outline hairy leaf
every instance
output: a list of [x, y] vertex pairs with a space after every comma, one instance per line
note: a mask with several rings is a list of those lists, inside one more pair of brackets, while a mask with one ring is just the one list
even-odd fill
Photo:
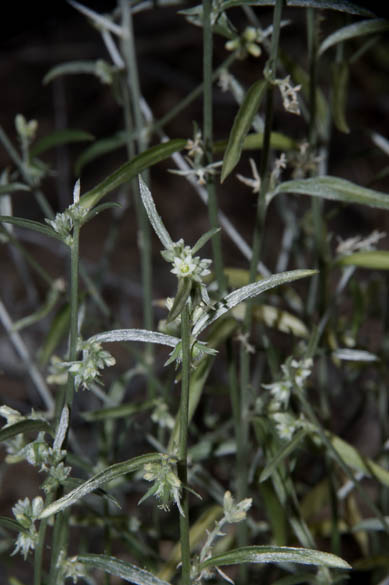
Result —
[[40, 420], [34, 420], [30, 419], [28, 420], [23, 420], [9, 426], [0, 430], [0, 442], [5, 441], [19, 434], [27, 433], [32, 432], [39, 432], [44, 431], [53, 434], [53, 430], [51, 426], [48, 422]]
[[336, 31], [325, 39], [320, 46], [318, 54], [321, 55], [329, 48], [334, 45], [349, 39], [369, 34], [384, 32], [389, 30], [389, 21], [385, 19], [367, 19], [369, 20], [360, 21], [344, 27]]
[[148, 571], [142, 569], [131, 563], [107, 555], [91, 554], [77, 555], [77, 561], [88, 567], [99, 569], [114, 576], [118, 577], [136, 585], [169, 585], [167, 582], [162, 580]]

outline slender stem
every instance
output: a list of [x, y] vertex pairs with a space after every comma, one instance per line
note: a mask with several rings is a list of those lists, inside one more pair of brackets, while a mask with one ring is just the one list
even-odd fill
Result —
[[[179, 459], [178, 469], [179, 477], [184, 487], [187, 486], [187, 456], [189, 400], [190, 374], [190, 364], [191, 360], [190, 347], [190, 321], [188, 304], [186, 303], [181, 316], [182, 369], [181, 395], [180, 408], [180, 428], [178, 453]], [[189, 516], [188, 491], [184, 488], [183, 491], [181, 504], [184, 515], [180, 514], [180, 530], [181, 558], [182, 562], [181, 581], [182, 585], [190, 585], [190, 554], [189, 531]]]
[[[126, 65], [128, 90], [131, 96], [131, 101], [134, 122], [138, 145], [138, 152], [142, 152], [146, 146], [145, 134], [143, 131], [145, 127], [141, 110], [141, 96], [137, 63], [131, 10], [127, 0], [120, 0], [123, 29], [126, 33], [122, 43], [122, 51]], [[144, 327], [151, 330], [153, 326], [152, 297], [152, 273], [151, 240], [150, 228], [146, 213], [142, 204], [137, 181], [133, 181], [132, 185], [134, 192], [136, 214], [141, 237], [139, 244], [140, 249], [143, 291], [143, 315]], [[131, 119], [128, 100], [124, 99], [124, 111], [126, 123], [126, 130], [132, 130], [132, 127], [128, 127]], [[150, 366], [153, 361], [154, 350], [151, 344], [147, 344], [145, 354]], [[148, 382], [148, 390], [150, 396], [154, 395], [155, 389], [149, 377]], [[133, 148], [127, 143], [129, 158], [134, 155]]]
[[[207, 164], [211, 164], [213, 161], [213, 103], [212, 97], [213, 71], [212, 65], [213, 57], [213, 35], [211, 23], [211, 18], [212, 0], [203, 0], [203, 79], [204, 83], [203, 106], [203, 135], [205, 150], [205, 158]], [[216, 277], [218, 282], [219, 291], [219, 295], [222, 295], [226, 288], [226, 281], [223, 269], [223, 263], [221, 241], [221, 235], [219, 231], [212, 239], [212, 246]], [[208, 206], [208, 211], [211, 228], [218, 228], [218, 209], [215, 185], [212, 175], [207, 178]]]
[[[45, 539], [48, 519], [43, 519], [40, 524], [39, 529], [39, 537], [38, 544], [35, 550], [34, 557], [34, 585], [41, 585], [42, 581], [42, 567], [44, 548]], [[46, 499], [45, 506], [49, 505], [53, 500], [53, 495], [50, 493]]]
[[[270, 173], [269, 163], [270, 159], [270, 142], [273, 114], [273, 87], [271, 82], [276, 76], [281, 18], [283, 0], [276, 0], [273, 15], [273, 33], [270, 58], [267, 67], [268, 71], [269, 85], [266, 90], [265, 113], [265, 123], [260, 165], [261, 187], [258, 199], [256, 221], [253, 238], [252, 255], [250, 265], [250, 282], [254, 282], [261, 253], [266, 211], [266, 194], [268, 189]], [[238, 475], [237, 488], [239, 500], [245, 499], [248, 490], [249, 420], [249, 409], [251, 400], [250, 383], [250, 355], [242, 343], [240, 351], [240, 418], [239, 433], [237, 439], [237, 457]], [[246, 546], [248, 538], [247, 523], [241, 523], [238, 530], [238, 537], [240, 546]], [[250, 333], [252, 322], [252, 304], [248, 302], [244, 322], [244, 333]], [[247, 572], [242, 572], [242, 581], [247, 580]]]

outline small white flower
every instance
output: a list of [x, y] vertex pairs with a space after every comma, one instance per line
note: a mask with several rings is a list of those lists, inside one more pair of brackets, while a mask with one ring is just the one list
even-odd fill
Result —
[[286, 440], [291, 440], [295, 432], [299, 427], [298, 422], [288, 413], [281, 412], [271, 415], [276, 424], [276, 429], [278, 434], [281, 439]]
[[250, 498], [245, 499], [238, 503], [235, 503], [230, 491], [226, 491], [224, 495], [223, 504], [224, 515], [227, 522], [230, 523], [238, 523], [245, 519], [247, 511], [249, 510], [252, 504], [252, 499]]
[[178, 257], [174, 257], [172, 273], [175, 274], [180, 278], [184, 278], [191, 277], [196, 268], [196, 264], [193, 261], [192, 256], [189, 254], [182, 258]]
[[263, 384], [262, 386], [266, 389], [270, 390], [271, 394], [278, 403], [285, 406], [287, 405], [289, 400], [292, 388], [292, 384], [290, 380], [283, 380], [269, 384]]

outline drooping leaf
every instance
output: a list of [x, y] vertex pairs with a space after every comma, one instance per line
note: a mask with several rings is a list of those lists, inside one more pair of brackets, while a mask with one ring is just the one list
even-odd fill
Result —
[[143, 204], [150, 222], [156, 234], [160, 240], [164, 248], [167, 249], [171, 248], [173, 246], [173, 242], [161, 218], [158, 213], [150, 190], [146, 184], [139, 175], [139, 183], [141, 196]]
[[332, 69], [332, 96], [331, 98], [332, 114], [335, 126], [340, 131], [344, 133], [349, 133], [350, 131], [346, 119], [346, 110], [347, 94], [349, 74], [349, 64], [345, 61], [333, 64]]
[[94, 139], [93, 135], [85, 131], [74, 129], [66, 129], [62, 130], [57, 130], [46, 136], [38, 141], [31, 147], [30, 152], [31, 156], [35, 157], [54, 147], [70, 143], [86, 141], [90, 141]]
[[[284, 134], [277, 132], [271, 132], [270, 144], [271, 148], [284, 151], [291, 150], [297, 148], [297, 142]], [[263, 132], [259, 132], [257, 133], [252, 133], [247, 135], [244, 140], [242, 150], [254, 150], [261, 149], [263, 145]], [[214, 142], [213, 149], [215, 153], [223, 152], [226, 148], [228, 143], [227, 139]]]
[[78, 158], [75, 165], [75, 172], [76, 176], [79, 176], [83, 167], [90, 162], [104, 155], [122, 147], [126, 145], [126, 136], [124, 132], [120, 132], [110, 137], [101, 139], [95, 142], [89, 147], [83, 151], [83, 152]]
[[39, 518], [42, 519], [48, 517], [72, 505], [88, 494], [92, 492], [106, 483], [116, 479], [121, 476], [131, 473], [141, 468], [146, 464], [150, 463], [154, 463], [160, 460], [160, 453], [149, 453], [121, 462], [112, 465], [104, 469], [58, 500], [52, 503], [43, 510]]
[[46, 225], [36, 221], [12, 216], [0, 216], [0, 222], [9, 223], [17, 226], [22, 228], [29, 229], [36, 231], [42, 234], [56, 239], [62, 241], [61, 236], [51, 228]]
[[376, 250], [374, 251], [365, 251], [357, 252], [340, 258], [336, 261], [342, 265], [349, 265], [356, 266], [362, 268], [378, 270], [389, 270], [389, 251], [381, 250]]
[[40, 432], [44, 431], [53, 434], [53, 430], [51, 426], [48, 422], [41, 420], [37, 420], [29, 419], [27, 420], [23, 420], [9, 426], [0, 430], [0, 442], [5, 441], [19, 434], [27, 433], [32, 432]]
[[80, 205], [86, 208], [90, 208], [97, 204], [104, 196], [118, 187], [134, 178], [144, 170], [171, 156], [174, 153], [184, 148], [187, 142], [185, 139], [173, 139], [152, 147], [140, 154], [136, 156], [130, 161], [126, 163], [81, 197], [80, 201]]
[[279, 563], [288, 562], [318, 566], [323, 566], [332, 568], [351, 569], [350, 565], [338, 556], [328, 553], [312, 549], [289, 547], [265, 546], [249, 546], [236, 549], [211, 557], [200, 564], [200, 568], [214, 567], [246, 563]]
[[130, 341], [152, 343], [175, 347], [179, 341], [179, 339], [175, 337], [158, 332], [140, 329], [118, 329], [97, 334], [89, 338], [88, 341], [91, 342], [105, 343]]
[[280, 193], [291, 193], [308, 195], [315, 197], [342, 202], [343, 203], [358, 204], [385, 209], [389, 209], [389, 195], [384, 193], [363, 187], [341, 178], [330, 176], [319, 176], [319, 177], [296, 180], [287, 181], [278, 185], [274, 192], [270, 196], [271, 198]]
[[22, 183], [15, 182], [15, 183], [6, 184], [4, 185], [0, 185], [0, 196], [3, 195], [7, 195], [13, 192], [20, 191], [27, 191], [31, 190], [29, 186]]
[[267, 81], [259, 80], [250, 87], [242, 103], [236, 116], [230, 133], [226, 150], [224, 155], [221, 176], [222, 183], [232, 171], [238, 163], [240, 159], [245, 139], [249, 131], [255, 115], [264, 96], [267, 85]]
[[[331, 9], [351, 14], [369, 16], [375, 15], [374, 13], [364, 7], [362, 7], [356, 3], [349, 0], [287, 0], [287, 6], [301, 7], [304, 8]], [[260, 6], [275, 6], [275, 0], [225, 0], [222, 6], [223, 10], [234, 7], [243, 5]]]
[[109, 83], [111, 75], [109, 74], [115, 69], [109, 64], [101, 59], [94, 61], [76, 61], [63, 63], [53, 67], [45, 76], [43, 80], [43, 84], [47, 84], [55, 79], [63, 75], [86, 74], [95, 75], [104, 83]]
[[148, 400], [139, 404], [135, 403], [122, 404], [117, 406], [105, 408], [89, 412], [82, 413], [83, 418], [89, 422], [103, 421], [120, 418], [127, 418], [132, 415], [152, 408], [156, 405], [156, 400]]
[[148, 571], [142, 569], [131, 563], [107, 555], [99, 554], [85, 554], [77, 556], [77, 561], [86, 566], [89, 567], [101, 570], [107, 573], [125, 580], [136, 585], [169, 585], [167, 582], [162, 580]]
[[368, 34], [375, 34], [389, 30], [389, 21], [385, 19], [368, 19], [348, 25], [338, 30], [327, 37], [322, 43], [319, 48], [318, 54], [322, 55], [327, 49], [336, 44], [350, 39]]
[[317, 272], [314, 270], [293, 270], [270, 276], [259, 281], [240, 288], [227, 295], [219, 304], [214, 312], [205, 315], [197, 321], [193, 329], [193, 335], [197, 336], [207, 327], [231, 309], [240, 303], [255, 297], [264, 292], [286, 283], [313, 275]]

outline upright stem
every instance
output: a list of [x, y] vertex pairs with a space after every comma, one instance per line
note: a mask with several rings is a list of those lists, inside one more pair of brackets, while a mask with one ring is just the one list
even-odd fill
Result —
[[[269, 184], [270, 172], [269, 164], [270, 156], [270, 142], [273, 114], [273, 87], [271, 83], [276, 77], [281, 17], [283, 0], [276, 0], [273, 15], [273, 32], [270, 59], [267, 66], [269, 82], [266, 92], [265, 105], [265, 122], [263, 144], [260, 165], [261, 187], [258, 199], [256, 221], [253, 239], [252, 256], [250, 264], [250, 282], [254, 282], [260, 257], [266, 213], [266, 196]], [[250, 355], [242, 343], [240, 354], [240, 385], [241, 389], [240, 400], [240, 422], [237, 440], [238, 474], [237, 490], [239, 501], [247, 496], [248, 486], [249, 422], [248, 420], [250, 403]], [[252, 305], [248, 302], [244, 323], [244, 332], [249, 334], [252, 324]], [[240, 546], [246, 546], [248, 537], [246, 523], [241, 523], [238, 534]], [[241, 578], [245, 580], [245, 574]]]
[[[211, 164], [213, 160], [213, 103], [212, 96], [213, 74], [213, 33], [211, 23], [211, 18], [212, 0], [203, 0], [203, 80], [204, 84], [203, 103], [203, 134], [205, 150], [205, 159], [207, 164]], [[212, 238], [212, 247], [216, 276], [219, 288], [219, 295], [222, 295], [226, 288], [226, 283], [223, 268], [223, 262], [220, 232]], [[218, 218], [218, 207], [216, 197], [215, 183], [211, 175], [207, 179], [208, 205], [208, 211], [211, 228], [215, 228], [219, 227]]]
[[[138, 152], [142, 152], [146, 146], [143, 119], [140, 103], [142, 98], [140, 88], [133, 29], [132, 16], [128, 0], [120, 0], [122, 19], [122, 26], [125, 33], [122, 44], [122, 52], [126, 64], [128, 92], [130, 93], [134, 124], [138, 143]], [[137, 181], [133, 181], [132, 185], [134, 192], [135, 206], [138, 225], [141, 237], [139, 244], [141, 260], [143, 292], [143, 320], [145, 328], [151, 330], [153, 326], [152, 299], [152, 270], [150, 226], [141, 200]], [[131, 117], [129, 101], [124, 99], [124, 109], [127, 133], [133, 129], [129, 125]], [[147, 344], [145, 354], [149, 365], [153, 359], [153, 348], [151, 344]], [[128, 154], [131, 159], [134, 155], [133, 148], [127, 143]], [[153, 386], [149, 378], [149, 394], [154, 394]]]
[[179, 478], [184, 486], [181, 503], [183, 514], [180, 514], [180, 536], [182, 569], [181, 574], [182, 578], [181, 585], [190, 585], [190, 553], [189, 530], [189, 515], [188, 492], [185, 488], [187, 484], [187, 453], [189, 398], [190, 376], [190, 364], [191, 360], [190, 347], [190, 320], [188, 304], [185, 304], [181, 317], [182, 368], [181, 396], [180, 407], [180, 423], [179, 446], [178, 454], [179, 458], [178, 470]]

